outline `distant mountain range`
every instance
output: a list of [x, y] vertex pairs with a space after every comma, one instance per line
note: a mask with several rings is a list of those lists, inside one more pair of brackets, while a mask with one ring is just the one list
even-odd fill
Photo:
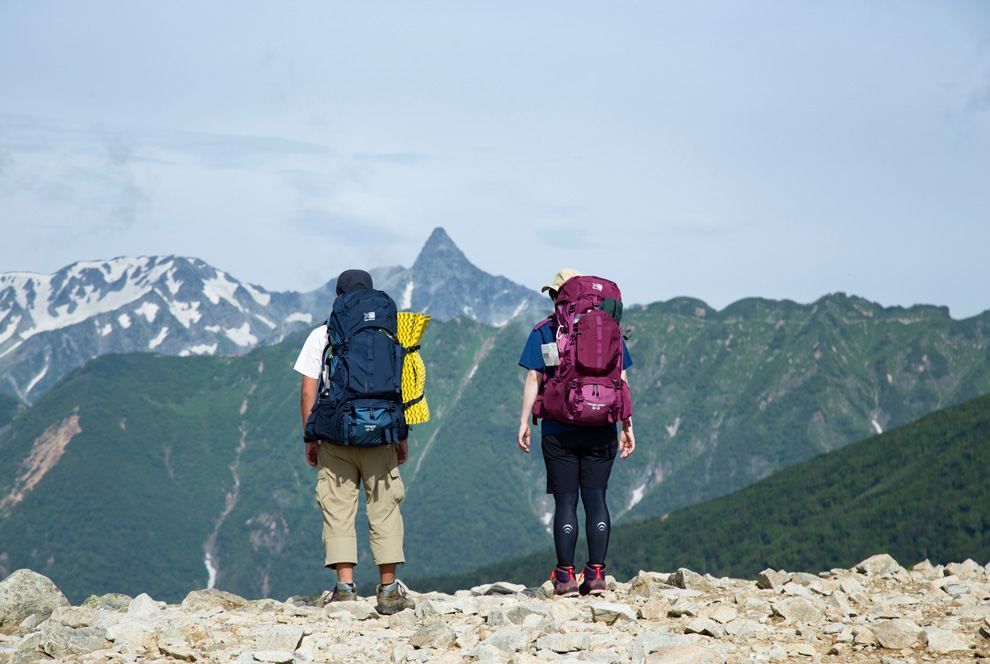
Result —
[[[129, 258], [74, 263], [52, 275], [17, 273], [0, 274], [0, 391], [29, 404], [54, 385], [68, 371], [102, 354], [139, 351], [181, 356], [243, 354], [260, 345], [276, 344], [291, 334], [319, 323], [328, 315], [337, 276], [312, 293], [272, 292], [240, 280], [195, 258], [168, 256]], [[545, 304], [539, 295], [502, 277], [491, 276], [472, 265], [441, 228], [436, 228], [411, 268], [381, 267], [370, 270], [377, 286], [393, 295], [402, 309], [430, 313], [441, 321], [462, 315], [498, 327], [527, 309]], [[326, 266], [333, 274], [350, 266]]]

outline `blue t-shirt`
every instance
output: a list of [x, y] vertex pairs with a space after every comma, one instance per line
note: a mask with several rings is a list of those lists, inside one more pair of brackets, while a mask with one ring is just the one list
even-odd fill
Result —
[[[544, 374], [544, 381], [549, 380], [554, 376], [555, 367], [546, 367], [541, 350], [541, 345], [553, 342], [555, 334], [553, 323], [546, 323], [532, 330], [528, 338], [519, 361], [519, 365], [528, 370], [535, 370]], [[584, 427], [550, 419], [542, 419], [541, 435], [551, 435]], [[623, 341], [623, 368], [628, 369], [633, 363], [624, 340]], [[613, 430], [618, 430], [615, 424], [608, 425]]]

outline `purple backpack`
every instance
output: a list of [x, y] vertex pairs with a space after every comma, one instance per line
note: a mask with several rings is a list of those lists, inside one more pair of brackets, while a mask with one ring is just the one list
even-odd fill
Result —
[[596, 426], [620, 421], [632, 416], [632, 407], [628, 385], [621, 378], [623, 367], [623, 338], [619, 323], [609, 314], [598, 307], [607, 298], [621, 301], [620, 290], [614, 282], [589, 275], [569, 278], [559, 289], [553, 317], [544, 322], [554, 325], [556, 332], [556, 347], [559, 363], [553, 378], [544, 381], [533, 408], [533, 418], [546, 418], [583, 426]]

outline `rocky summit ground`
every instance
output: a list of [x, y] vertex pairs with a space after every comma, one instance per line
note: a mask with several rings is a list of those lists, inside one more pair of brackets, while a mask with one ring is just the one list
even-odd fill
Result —
[[182, 661], [227, 664], [334, 662], [548, 663], [567, 662], [701, 664], [757, 662], [815, 662], [832, 663], [967, 662], [990, 658], [990, 569], [971, 560], [937, 567], [925, 561], [908, 571], [884, 553], [851, 568], [813, 574], [766, 570], [755, 580], [716, 578], [681, 569], [673, 573], [641, 572], [627, 583], [608, 578], [608, 591], [602, 597], [552, 598], [550, 584], [533, 589], [500, 582], [450, 594], [412, 592], [417, 608], [382, 617], [374, 609], [374, 597], [324, 606], [319, 597], [250, 601], [219, 590], [193, 591], [178, 605], [167, 605], [144, 595], [91, 597], [81, 606], [72, 606], [50, 580], [29, 570], [19, 570], [0, 583], [0, 663], [35, 664], [52, 661], [118, 664]]

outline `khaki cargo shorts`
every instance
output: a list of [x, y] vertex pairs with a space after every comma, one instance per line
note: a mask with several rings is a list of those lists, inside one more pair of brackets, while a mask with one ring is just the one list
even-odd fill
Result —
[[357, 564], [357, 544], [355, 521], [359, 500], [360, 484], [364, 485], [371, 552], [376, 565], [405, 562], [403, 551], [403, 524], [399, 506], [404, 497], [404, 486], [398, 469], [397, 450], [394, 444], [360, 448], [334, 445], [325, 442], [320, 444], [316, 496], [323, 512], [323, 538], [326, 554], [325, 565], [334, 569], [337, 563]]

